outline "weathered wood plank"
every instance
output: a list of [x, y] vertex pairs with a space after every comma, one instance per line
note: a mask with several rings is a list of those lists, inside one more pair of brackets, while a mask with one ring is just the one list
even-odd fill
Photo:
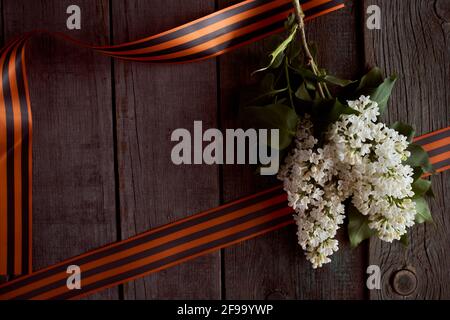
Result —
[[[153, 65], [140, 63], [120, 62], [115, 63], [115, 76], [117, 111], [117, 130], [120, 189], [120, 204], [122, 235], [125, 238], [219, 204], [218, 167], [196, 166], [175, 166], [171, 160], [171, 149], [175, 144], [170, 141], [171, 133], [178, 128], [186, 128], [192, 132], [194, 120], [202, 120], [204, 128], [217, 127], [217, 95], [216, 64], [214, 60], [184, 65]], [[124, 295], [126, 299], [183, 299], [220, 298], [220, 253], [215, 253], [125, 285]], [[114, 42], [118, 43], [139, 38], [164, 31], [214, 11], [214, 1], [151, 1], [133, 0], [129, 1], [113, 1]]]
[[[365, 260], [364, 247], [351, 251], [346, 241], [341, 242], [341, 250], [334, 257], [333, 263], [315, 272], [306, 261], [297, 243], [295, 228], [288, 228], [238, 245], [224, 251], [225, 279], [225, 298], [230, 299], [328, 299], [339, 298], [360, 299], [364, 298], [365, 279], [364, 281]], [[358, 30], [357, 11], [351, 1], [346, 9], [320, 18], [308, 24], [309, 39], [317, 43], [321, 51], [319, 61], [321, 66], [328, 68], [330, 72], [346, 77], [357, 77], [361, 64], [361, 52], [358, 46]], [[250, 77], [250, 73], [257, 68], [263, 51], [264, 41], [244, 47], [220, 58], [221, 122], [222, 128], [232, 128], [241, 125], [237, 122], [240, 90], [246, 86], [253, 83], [256, 79]], [[273, 179], [256, 177], [249, 167], [239, 166], [225, 166], [223, 170], [223, 199], [228, 201], [264, 188], [274, 183]], [[238, 1], [219, 1], [222, 8]], [[346, 239], [343, 229], [341, 239]]]
[[[419, 134], [442, 128], [449, 125], [450, 113], [450, 59], [450, 12], [449, 2], [445, 0], [430, 1], [420, 0], [406, 1], [366, 0], [364, 8], [373, 4], [380, 6], [382, 13], [382, 30], [365, 30], [366, 61], [369, 66], [378, 65], [388, 73], [398, 72], [400, 79], [394, 92], [386, 118], [387, 122], [401, 121], [413, 124]], [[448, 230], [450, 223], [449, 209], [450, 185], [449, 172], [433, 177], [433, 188], [437, 198], [430, 200], [434, 223], [415, 227], [411, 232], [409, 248], [405, 249], [398, 242], [392, 245], [372, 240], [370, 247], [370, 264], [380, 265], [383, 275], [382, 289], [371, 292], [370, 297], [374, 299], [450, 299], [449, 279], [450, 261], [450, 234]]]
[[[116, 240], [115, 206], [111, 98], [111, 73], [109, 60], [94, 54], [86, 49], [81, 49], [47, 36], [40, 36], [32, 42], [28, 58], [30, 88], [34, 123], [33, 228], [34, 269], [38, 269]], [[55, 0], [4, 0], [4, 31], [7, 40], [24, 32], [39, 29], [67, 32], [79, 39], [97, 44], [108, 44], [108, 0], [80, 0], [76, 2], [82, 9], [82, 30], [70, 33], [66, 28], [66, 9], [72, 2]], [[95, 295], [91, 298], [113, 299], [118, 297], [116, 288]]]
[[[5, 40], [3, 36], [3, 14], [0, 18], [0, 38], [0, 46], [3, 47], [5, 43]], [[8, 276], [0, 276], [0, 285], [8, 280]], [[0, 9], [2, 13], [3, 11], [3, 0], [1, 0], [0, 3]]]

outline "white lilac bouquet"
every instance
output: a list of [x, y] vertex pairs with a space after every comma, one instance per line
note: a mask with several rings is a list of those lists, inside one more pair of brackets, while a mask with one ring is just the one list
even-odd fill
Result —
[[[330, 256], [338, 250], [337, 231], [346, 222], [351, 245], [356, 246], [364, 240], [374, 236], [386, 242], [397, 240], [407, 243], [407, 231], [416, 223], [431, 221], [431, 214], [424, 197], [432, 194], [430, 181], [421, 177], [432, 171], [427, 154], [421, 147], [412, 143], [414, 132], [410, 126], [398, 122], [389, 127], [379, 120], [386, 108], [389, 97], [396, 81], [396, 76], [384, 79], [379, 68], [374, 68], [359, 81], [343, 80], [328, 74], [317, 66], [315, 58], [306, 40], [302, 10], [297, 0], [293, 1], [296, 9], [296, 14], [291, 16], [286, 23], [287, 37], [279, 39], [266, 67], [257, 71], [266, 73], [262, 79], [261, 91], [245, 111], [247, 118], [260, 120], [258, 126], [264, 128], [276, 128], [280, 130], [280, 151], [284, 156], [284, 164], [279, 171], [278, 178], [283, 181], [289, 204], [295, 211], [294, 217], [298, 227], [298, 240], [313, 268], [318, 268], [331, 261]], [[332, 95], [329, 85], [342, 89], [332, 91], [339, 93]]]

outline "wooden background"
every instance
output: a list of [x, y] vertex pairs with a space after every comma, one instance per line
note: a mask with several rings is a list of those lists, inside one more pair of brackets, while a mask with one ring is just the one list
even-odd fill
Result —
[[[240, 89], [255, 80], [248, 75], [256, 66], [265, 41], [250, 45], [216, 59], [187, 65], [155, 65], [114, 61], [47, 36], [40, 36], [31, 43], [28, 60], [34, 119], [34, 222], [33, 249], [34, 265], [37, 269], [116, 240], [124, 239], [146, 230], [270, 186], [274, 180], [255, 177], [249, 168], [242, 166], [173, 166], [170, 160], [170, 133], [177, 128], [192, 128], [194, 120], [202, 120], [205, 127], [236, 128]], [[295, 227], [284, 229], [115, 288], [93, 295], [91, 299], [373, 299], [450, 299], [450, 185], [448, 172], [432, 179], [436, 197], [431, 203], [435, 224], [415, 227], [410, 236], [411, 246], [406, 250], [400, 244], [388, 245], [373, 241], [351, 251], [343, 233], [341, 249], [333, 258], [333, 262], [317, 272], [312, 270], [296, 243]], [[355, 0], [347, 2], [347, 8], [308, 23], [309, 37], [321, 47], [320, 64], [341, 77], [359, 77], [367, 67], [378, 65], [388, 73], [397, 72], [400, 76], [386, 120], [411, 122], [421, 134], [450, 125], [450, 0]], [[94, 44], [120, 43], [163, 31], [235, 3], [240, 0], [33, 0], [1, 0], [3, 42], [23, 32], [41, 28], [66, 32], [66, 8], [73, 3], [82, 9], [82, 30], [69, 32], [73, 36]], [[382, 30], [365, 29], [365, 9], [372, 4], [380, 5], [382, 12]], [[383, 274], [381, 290], [366, 290], [366, 267], [373, 264], [380, 265]]]

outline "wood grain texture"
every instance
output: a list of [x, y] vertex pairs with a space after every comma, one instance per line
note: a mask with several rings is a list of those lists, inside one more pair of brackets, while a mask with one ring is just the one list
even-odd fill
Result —
[[[171, 160], [171, 150], [175, 144], [171, 142], [171, 133], [177, 128], [185, 128], [192, 132], [194, 120], [202, 120], [204, 128], [217, 127], [217, 84], [215, 59], [203, 62], [183, 65], [158, 65], [124, 62], [115, 62], [115, 79], [117, 110], [118, 169], [120, 185], [120, 206], [122, 237], [126, 238], [147, 230], [176, 220], [197, 212], [217, 206], [219, 202], [218, 167], [194, 165], [175, 166]], [[220, 277], [220, 253], [214, 253], [184, 264], [135, 281], [125, 285], [124, 299], [219, 299], [221, 290]], [[114, 42], [118, 43], [158, 33], [205, 15], [214, 11], [214, 2], [206, 0], [198, 1], [166, 1], [162, 0], [148, 1], [141, 0], [123, 1], [112, 1]]]
[[[38, 269], [116, 240], [114, 180], [111, 98], [111, 77], [109, 60], [94, 54], [90, 51], [73, 46], [46, 36], [39, 36], [32, 41], [27, 60], [28, 66], [34, 125], [33, 172], [33, 251], [34, 268]], [[57, 0], [5, 0], [3, 16], [7, 17], [3, 26], [6, 40], [27, 31], [41, 29], [66, 32], [82, 40], [98, 44], [108, 44], [108, 0], [81, 0], [76, 2], [82, 9], [82, 30], [69, 33], [66, 28], [66, 8], [73, 2]], [[91, 299], [114, 299], [118, 297], [116, 288], [94, 295]]]
[[[341, 230], [341, 249], [334, 257], [333, 262], [320, 270], [314, 271], [304, 257], [301, 249], [297, 244], [295, 226], [246, 242], [224, 251], [225, 282], [225, 298], [230, 299], [361, 299], [365, 297], [365, 273], [366, 258], [363, 247], [351, 251], [346, 240], [345, 230]], [[316, 43], [320, 49], [319, 64], [334, 74], [351, 78], [358, 76], [361, 65], [362, 52], [358, 46], [358, 11], [353, 2], [349, 2], [346, 9], [318, 18], [307, 25], [310, 40]], [[221, 127], [226, 129], [242, 125], [237, 121], [242, 88], [258, 80], [250, 77], [250, 73], [256, 69], [264, 51], [264, 40], [237, 50], [220, 58]], [[223, 171], [223, 199], [228, 201], [264, 188], [274, 183], [274, 179], [257, 177], [250, 168], [243, 166], [224, 166]], [[225, 7], [236, 1], [219, 1], [221, 7]]]
[[[373, 4], [379, 5], [382, 11], [382, 30], [365, 31], [365, 53], [367, 65], [378, 65], [388, 73], [396, 72], [399, 76], [399, 81], [392, 97], [386, 118], [387, 122], [401, 121], [413, 124], [419, 135], [448, 126], [450, 121], [450, 3], [446, 0], [418, 0], [404, 1], [400, 0], [384, 1], [366, 0], [364, 8]], [[370, 298], [375, 299], [450, 299], [449, 279], [450, 261], [450, 210], [449, 206], [450, 188], [450, 174], [447, 172], [433, 177], [433, 187], [436, 198], [430, 201], [434, 224], [416, 226], [411, 232], [409, 249], [403, 248], [399, 243], [385, 244], [379, 241], [372, 241], [370, 245], [370, 264], [380, 265], [383, 275], [382, 290], [371, 291]]]
[[[202, 120], [204, 127], [234, 128], [244, 126], [238, 119], [243, 87], [258, 81], [249, 74], [257, 68], [268, 41], [261, 41], [215, 59], [187, 65], [159, 65], [114, 61], [47, 36], [40, 36], [31, 42], [28, 61], [35, 134], [33, 155], [34, 167], [34, 265], [37, 269], [110, 242], [130, 236], [269, 187], [278, 182], [273, 178], [257, 177], [250, 166], [172, 166], [170, 134], [178, 127], [193, 131], [193, 120]], [[344, 230], [340, 230], [341, 250], [334, 256], [333, 263], [314, 272], [298, 247], [294, 227], [278, 231], [124, 285], [122, 290], [115, 288], [93, 295], [91, 299], [393, 299], [450, 299], [450, 241], [449, 172], [432, 178], [436, 197], [431, 203], [435, 224], [413, 228], [409, 248], [374, 241], [350, 251]], [[387, 73], [398, 72], [400, 79], [392, 98], [386, 120], [390, 123], [398, 120], [412, 123], [420, 134], [448, 126], [450, 118], [450, 0], [347, 0], [347, 8], [308, 23], [309, 38], [320, 47], [319, 64], [345, 79], [361, 76], [364, 66], [380, 65]], [[94, 0], [77, 0], [82, 12], [82, 31], [66, 30], [66, 8], [74, 2], [67, 0], [2, 0], [5, 39], [38, 28], [65, 32], [88, 43], [105, 44], [110, 40], [116, 44], [164, 31], [242, 0]], [[366, 30], [363, 19], [367, 5], [378, 4], [382, 10], [382, 31]], [[379, 264], [383, 273], [382, 290], [367, 292], [365, 286], [367, 264]]]

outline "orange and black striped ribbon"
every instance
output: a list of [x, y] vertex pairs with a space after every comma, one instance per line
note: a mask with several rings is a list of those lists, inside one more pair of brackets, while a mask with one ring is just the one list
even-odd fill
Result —
[[[293, 223], [292, 211], [287, 204], [287, 197], [281, 186], [272, 189], [179, 221], [118, 243], [101, 248], [23, 277], [0, 286], [0, 300], [11, 299], [74, 299], [158, 271], [208, 253], [288, 225]], [[68, 275], [65, 270], [72, 265], [78, 265], [81, 269], [81, 290], [69, 290], [66, 284]]]
[[31, 171], [31, 136], [32, 128], [30, 102], [28, 92], [28, 88], [24, 58], [24, 48], [28, 35], [17, 39], [4, 48], [0, 54], [0, 74], [2, 78], [0, 82], [0, 275], [10, 274], [15, 275], [31, 272]]
[[437, 172], [442, 172], [450, 169], [450, 127], [436, 131], [416, 138], [414, 142], [422, 146], [429, 156], [431, 164], [433, 165], [433, 169]]
[[[25, 61], [25, 48], [27, 40], [38, 32], [34, 32], [22, 36], [8, 44], [1, 52], [0, 66], [2, 78], [0, 92], [0, 275], [18, 275], [30, 273], [32, 269], [31, 259], [32, 165], [31, 139], [32, 131], [31, 106], [27, 81]], [[140, 40], [115, 46], [95, 47], [81, 43], [60, 33], [55, 34], [68, 40], [107, 55], [126, 60], [146, 61], [154, 63], [181, 63], [210, 58], [282, 30], [285, 19], [292, 10], [291, 0], [247, 0], [166, 32]], [[304, 0], [302, 3], [308, 20], [343, 7], [343, 0]]]
[[[191, 62], [214, 57], [277, 32], [284, 30], [284, 24], [288, 15], [293, 11], [292, 0], [254, 0], [243, 2], [166, 32], [134, 42], [108, 47], [96, 47], [95, 49], [105, 54], [122, 59], [160, 63], [168, 63]], [[344, 7], [343, 0], [302, 0], [301, 2], [308, 21], [309, 20]]]
[[[13, 299], [35, 299], [39, 300], [56, 299], [75, 299], [173, 266], [206, 254], [287, 226], [294, 223], [293, 210], [288, 206], [286, 194], [281, 185], [265, 191], [181, 220], [114, 244], [106, 246], [33, 273], [0, 286], [0, 300]], [[427, 150], [435, 170], [440, 172], [449, 169], [450, 127], [419, 137], [415, 141]], [[69, 290], [66, 283], [68, 278], [67, 269], [73, 265], [79, 266], [81, 270], [81, 290]]]
[[[106, 246], [22, 277], [0, 286], [0, 299], [73, 299], [156, 272], [205, 254], [286, 226], [293, 223], [292, 210], [288, 207], [286, 196], [281, 187], [277, 187], [149, 231], [135, 237]], [[1, 52], [0, 63], [3, 78], [0, 93], [0, 229], [1, 271], [13, 274], [30, 271], [31, 227], [31, 113], [24, 59], [25, 45], [30, 33], [12, 42]], [[291, 9], [287, 8], [282, 20], [273, 10], [285, 6], [290, 0], [265, 1], [261, 0], [249, 0], [204, 18], [154, 37], [123, 45], [95, 49], [120, 58], [158, 62], [187, 62], [214, 56], [278, 30]], [[449, 128], [416, 139], [429, 153], [436, 172], [449, 169]], [[312, 17], [343, 7], [341, 1], [304, 0], [306, 12]], [[66, 284], [68, 275], [66, 271], [71, 264], [81, 267], [81, 290], [69, 290]], [[223, 28], [229, 28], [210, 37], [206, 36]], [[246, 25], [243, 21], [262, 15]], [[255, 23], [259, 25], [254, 29], [248, 27]], [[273, 14], [273, 23], [267, 22]]]

